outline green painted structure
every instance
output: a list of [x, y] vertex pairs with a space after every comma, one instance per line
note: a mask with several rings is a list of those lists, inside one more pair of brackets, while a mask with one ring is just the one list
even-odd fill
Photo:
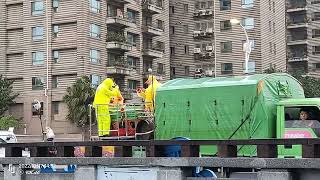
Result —
[[[177, 137], [184, 137], [196, 140], [201, 139], [236, 139], [279, 138], [284, 136], [284, 106], [291, 105], [308, 104], [312, 103], [320, 105], [320, 99], [306, 100], [304, 96], [304, 92], [302, 87], [298, 81], [290, 75], [283, 73], [276, 73], [272, 74], [259, 74], [246, 76], [213, 78], [187, 79], [176, 79], [169, 81], [164, 84], [157, 90], [155, 120], [156, 126], [155, 139], [171, 139]], [[238, 155], [253, 156], [256, 154], [256, 148], [252, 146], [243, 146], [238, 148]], [[214, 155], [216, 151], [215, 147], [207, 147], [201, 147], [201, 155]]]

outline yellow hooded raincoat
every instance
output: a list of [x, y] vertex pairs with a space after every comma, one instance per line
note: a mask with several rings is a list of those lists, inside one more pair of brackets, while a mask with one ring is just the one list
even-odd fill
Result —
[[154, 108], [155, 99], [156, 95], [156, 91], [159, 86], [161, 85], [157, 80], [155, 76], [151, 75], [149, 75], [147, 82], [149, 82], [148, 88], [143, 92], [137, 94], [145, 100], [145, 109], [150, 112], [153, 112]]
[[108, 78], [107, 78], [99, 85], [96, 91], [96, 92], [93, 104], [96, 110], [97, 116], [99, 135], [100, 136], [109, 135], [110, 126], [111, 122], [109, 110], [109, 105], [111, 98], [111, 97], [116, 96], [115, 84], [112, 79]]

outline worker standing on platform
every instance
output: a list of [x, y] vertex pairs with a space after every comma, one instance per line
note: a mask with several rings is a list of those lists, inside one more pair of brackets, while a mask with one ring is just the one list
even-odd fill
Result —
[[98, 124], [98, 128], [99, 136], [108, 136], [110, 133], [110, 126], [111, 122], [109, 108], [111, 97], [116, 96], [117, 92], [115, 83], [114, 82], [111, 78], [107, 78], [99, 85], [96, 91], [96, 92], [94, 100], [93, 105], [96, 110]]
[[145, 83], [148, 85], [147, 89], [138, 89], [137, 92], [138, 96], [143, 98], [145, 102], [145, 110], [148, 112], [154, 112], [155, 102], [156, 91], [157, 89], [161, 84], [159, 83], [154, 75], [149, 75], [148, 79]]

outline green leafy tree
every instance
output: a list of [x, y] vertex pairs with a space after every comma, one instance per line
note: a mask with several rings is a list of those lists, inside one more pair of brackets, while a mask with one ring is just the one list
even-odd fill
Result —
[[14, 93], [13, 90], [13, 81], [6, 78], [1, 75], [0, 76], [0, 128], [1, 130], [5, 130], [9, 128], [10, 127], [18, 127], [19, 125], [19, 120], [11, 116], [5, 116], [5, 112], [9, 109], [9, 106], [15, 103], [14, 100], [18, 95], [19, 94]]
[[93, 88], [92, 87], [90, 80], [87, 76], [82, 76], [84, 77], [79, 78], [72, 86], [67, 88], [67, 90], [66, 94], [63, 98], [63, 101], [67, 104], [68, 110], [67, 119], [78, 126], [79, 127], [83, 129], [84, 133], [87, 131], [89, 123], [89, 113], [91, 113], [88, 107], [88, 104], [92, 103], [94, 98], [95, 93], [95, 89]]
[[11, 127], [17, 128], [21, 126], [20, 121], [14, 117], [10, 115], [8, 116], [6, 116], [0, 117], [0, 130], [8, 130], [10, 126]]
[[316, 97], [320, 97], [320, 80], [317, 78], [310, 76], [306, 75], [302, 72], [298, 72], [300, 71], [293, 73], [292, 72], [292, 76], [296, 78], [301, 84], [304, 89], [305, 96], [309, 98]]
[[9, 106], [15, 103], [14, 100], [18, 95], [19, 94], [14, 93], [13, 90], [13, 81], [5, 78], [1, 75], [0, 76], [0, 116], [3, 116], [5, 112], [9, 109]]
[[[304, 90], [305, 96], [305, 97], [309, 98], [316, 97], [320, 97], [320, 79], [311, 76], [305, 75], [307, 74], [303, 71], [296, 71], [291, 73], [291, 75], [297, 79], [301, 84]], [[282, 72], [279, 70], [274, 66], [270, 65], [270, 67], [264, 71], [265, 73], [269, 74], [278, 72]]]

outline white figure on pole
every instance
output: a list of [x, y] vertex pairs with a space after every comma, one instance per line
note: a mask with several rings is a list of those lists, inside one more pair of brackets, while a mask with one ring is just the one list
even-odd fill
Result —
[[242, 28], [244, 32], [246, 37], [246, 41], [243, 45], [243, 50], [245, 53], [245, 74], [248, 74], [249, 72], [249, 67], [248, 67], [250, 56], [252, 43], [249, 39], [246, 29], [240, 22], [240, 21], [236, 19], [232, 19], [230, 20], [231, 24], [239, 24]]

